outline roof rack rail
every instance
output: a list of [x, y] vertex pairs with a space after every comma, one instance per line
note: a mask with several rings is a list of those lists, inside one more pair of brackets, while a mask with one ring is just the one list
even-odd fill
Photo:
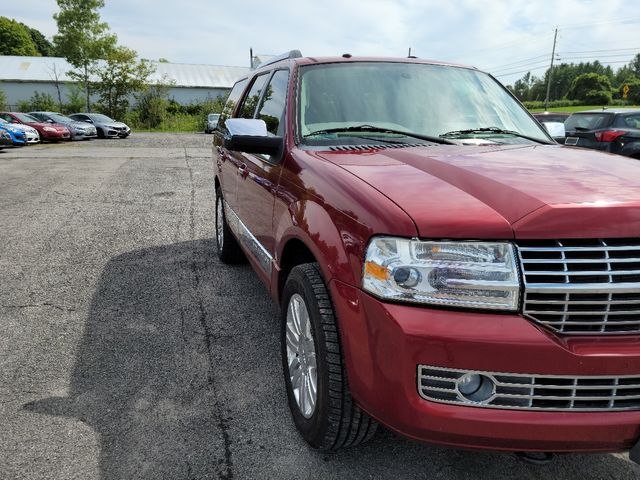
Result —
[[278, 62], [282, 60], [302, 57], [300, 50], [293, 50], [273, 57], [267, 61], [258, 65], [257, 68], [258, 68]]

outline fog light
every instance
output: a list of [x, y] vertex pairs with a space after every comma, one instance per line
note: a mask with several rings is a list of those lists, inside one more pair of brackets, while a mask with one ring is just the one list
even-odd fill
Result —
[[460, 394], [464, 399], [472, 402], [479, 403], [485, 402], [493, 396], [495, 384], [491, 378], [480, 374], [468, 373], [457, 379], [457, 387]]

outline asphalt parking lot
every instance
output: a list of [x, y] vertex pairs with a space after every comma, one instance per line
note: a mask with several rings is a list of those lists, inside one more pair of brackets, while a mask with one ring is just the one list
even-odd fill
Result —
[[414, 443], [383, 430], [367, 445], [334, 454], [312, 452], [297, 436], [287, 410], [279, 359], [277, 310], [249, 266], [229, 267], [216, 260], [213, 241], [213, 171], [210, 156], [211, 137], [200, 134], [135, 134], [127, 139], [34, 146], [0, 152], [0, 479], [316, 479], [632, 479], [640, 478], [640, 469], [623, 454], [563, 455], [544, 467], [526, 464], [509, 454], [456, 450]]

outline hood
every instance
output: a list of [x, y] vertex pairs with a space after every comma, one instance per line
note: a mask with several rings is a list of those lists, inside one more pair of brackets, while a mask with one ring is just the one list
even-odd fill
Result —
[[640, 237], [640, 161], [585, 149], [569, 148], [555, 145], [501, 146], [433, 146], [372, 150], [361, 152], [321, 152], [320, 156], [340, 166], [371, 185], [407, 212], [414, 221], [421, 238], [466, 238], [470, 239], [525, 238], [585, 238]]
[[103, 125], [108, 127], [125, 128], [128, 126], [124, 123], [115, 121], [113, 122], [105, 122]]
[[67, 130], [67, 126], [58, 123], [38, 122], [31, 122], [27, 124], [27, 125], [31, 126], [37, 129], [37, 128], [52, 127], [58, 130], [62, 129]]

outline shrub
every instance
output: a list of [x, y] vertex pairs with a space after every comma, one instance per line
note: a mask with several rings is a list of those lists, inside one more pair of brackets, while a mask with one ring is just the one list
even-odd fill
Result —
[[7, 102], [6, 95], [4, 91], [5, 90], [0, 89], [0, 110], [6, 110], [7, 108]]
[[588, 104], [597, 105], [609, 105], [612, 100], [612, 95], [610, 90], [590, 90], [585, 95], [585, 100]]
[[167, 85], [155, 84], [149, 86], [146, 90], [137, 95], [137, 104], [136, 109], [139, 115], [139, 122], [146, 128], [158, 128], [167, 117], [167, 108], [169, 103], [167, 99], [169, 88]]
[[28, 101], [22, 101], [18, 102], [18, 106], [19, 110], [23, 112], [36, 111], [57, 111], [57, 104], [54, 99], [50, 94], [41, 92], [35, 91]]
[[575, 100], [580, 100], [584, 102], [591, 103], [591, 101], [587, 98], [594, 98], [603, 101], [605, 97], [611, 100], [610, 93], [607, 97], [606, 93], [594, 93], [597, 92], [610, 92], [611, 86], [609, 79], [607, 76], [594, 73], [585, 73], [575, 78], [572, 83], [568, 93], [567, 94], [567, 98]]
[[63, 113], [68, 114], [76, 113], [84, 111], [86, 108], [84, 92], [82, 88], [79, 85], [75, 84], [68, 87], [67, 94], [67, 102], [62, 105]]

